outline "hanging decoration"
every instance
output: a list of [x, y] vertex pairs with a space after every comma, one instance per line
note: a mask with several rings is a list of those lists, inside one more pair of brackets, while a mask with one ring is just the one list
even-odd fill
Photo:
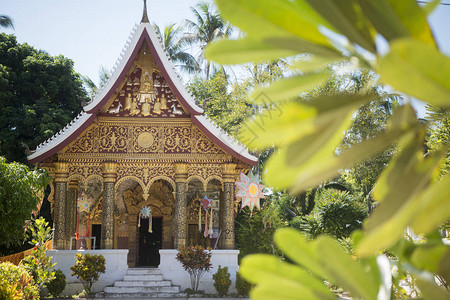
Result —
[[141, 225], [140, 220], [143, 219], [149, 219], [148, 232], [151, 233], [152, 233], [152, 220], [151, 209], [147, 206], [143, 206], [139, 213], [139, 220], [138, 227], [142, 226]]
[[241, 172], [240, 175], [240, 181], [235, 183], [238, 190], [236, 193], [236, 197], [240, 197], [242, 202], [241, 211], [245, 206], [249, 206], [252, 213], [254, 206], [260, 211], [260, 199], [266, 199], [262, 191], [266, 186], [259, 184], [259, 179], [258, 175], [254, 175], [252, 171], [249, 171], [248, 176]]
[[[199, 222], [198, 226], [200, 233], [201, 231], [201, 212], [203, 208], [205, 211], [205, 226], [204, 237], [206, 237], [213, 234], [212, 222], [213, 216], [212, 201], [213, 200], [206, 195], [205, 195], [203, 199], [200, 201], [199, 218]], [[208, 224], [208, 213], [210, 216], [209, 223], [209, 227]]]
[[79, 228], [80, 214], [84, 212], [88, 214], [88, 220], [87, 229], [86, 234], [85, 232], [86, 237], [90, 236], [90, 209], [92, 205], [93, 201], [92, 197], [85, 192], [86, 191], [82, 191], [79, 196], [77, 200], [77, 218], [76, 235], [76, 239], [79, 239]]

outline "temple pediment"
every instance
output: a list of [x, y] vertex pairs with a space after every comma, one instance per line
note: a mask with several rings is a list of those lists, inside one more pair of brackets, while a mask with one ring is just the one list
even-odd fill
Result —
[[[118, 61], [113, 69], [109, 79], [88, 104], [83, 108], [83, 112], [60, 132], [39, 146], [28, 158], [33, 163], [39, 163], [56, 154], [62, 157], [83, 151], [84, 155], [100, 155], [112, 151], [120, 156], [148, 154], [149, 153], [161, 155], [168, 154], [174, 158], [183, 158], [178, 155], [199, 154], [204, 149], [207, 156], [210, 150], [221, 156], [220, 161], [227, 157], [248, 165], [255, 165], [258, 159], [247, 152], [248, 150], [202, 114], [203, 110], [197, 106], [192, 96], [186, 89], [163, 48], [153, 27], [148, 23], [141, 23], [135, 27]], [[193, 139], [189, 143], [185, 141], [186, 138]], [[173, 142], [169, 141], [169, 136], [173, 136]], [[119, 128], [114, 122], [122, 124]], [[89, 142], [90, 137], [95, 139]]]

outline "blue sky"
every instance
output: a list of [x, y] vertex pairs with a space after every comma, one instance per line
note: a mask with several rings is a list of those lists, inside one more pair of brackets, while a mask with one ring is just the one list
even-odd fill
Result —
[[[43, 49], [53, 55], [62, 54], [75, 62], [75, 70], [81, 74], [87, 75], [97, 83], [100, 65], [110, 70], [115, 63], [134, 25], [140, 22], [142, 15], [143, 0], [0, 0], [0, 14], [5, 14], [14, 19], [15, 30], [3, 30], [9, 33], [15, 34], [20, 43], [27, 43], [39, 49]], [[148, 0], [149, 14], [150, 20], [161, 26], [173, 23], [181, 24], [186, 18], [190, 19], [194, 18], [189, 8], [195, 5], [199, 0]], [[442, 51], [450, 56], [450, 6], [441, 5], [430, 17], [430, 22]], [[443, 0], [449, 4], [450, 0]]]

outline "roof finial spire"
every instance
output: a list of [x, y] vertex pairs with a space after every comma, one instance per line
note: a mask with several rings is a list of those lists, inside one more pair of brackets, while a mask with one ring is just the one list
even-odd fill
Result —
[[149, 21], [147, 13], [147, 6], [146, 4], [147, 0], [143, 0], [144, 2], [144, 7], [143, 14], [142, 18], [141, 23], [149, 23]]

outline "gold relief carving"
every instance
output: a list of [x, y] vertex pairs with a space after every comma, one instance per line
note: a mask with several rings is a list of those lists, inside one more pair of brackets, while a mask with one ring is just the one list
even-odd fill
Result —
[[132, 151], [136, 153], [154, 153], [158, 152], [159, 141], [158, 140], [159, 135], [158, 134], [158, 127], [138, 127], [134, 126], [130, 128], [132, 128], [133, 136], [134, 136], [132, 146], [133, 144]]
[[111, 152], [117, 151], [120, 152], [126, 152], [127, 148], [128, 135], [128, 131], [126, 127], [120, 126], [100, 126], [99, 151], [102, 152], [106, 151]]
[[165, 140], [165, 151], [170, 153], [177, 152], [190, 152], [191, 148], [191, 128], [187, 126], [185, 127], [166, 127], [164, 133], [165, 137], [164, 142]]
[[216, 164], [191, 164], [189, 167], [189, 174], [188, 172], [189, 177], [194, 176], [198, 176], [204, 179], [205, 180], [208, 178], [215, 176], [217, 177], [221, 177], [222, 175], [222, 170], [220, 165]]
[[192, 152], [194, 153], [215, 154], [219, 154], [226, 153], [219, 147], [202, 132], [196, 127], [194, 127], [192, 131], [192, 140], [194, 144], [194, 148]]
[[81, 180], [84, 181], [91, 176], [96, 175], [102, 176], [102, 169], [99, 163], [94, 164], [92, 163], [76, 163], [78, 164], [73, 164], [70, 166], [69, 171], [70, 177], [75, 176]]
[[103, 197], [100, 197], [97, 202], [94, 206], [91, 211], [91, 216], [90, 214], [91, 220], [91, 224], [102, 224], [102, 209]]
[[85, 153], [96, 152], [94, 148], [94, 144], [95, 138], [96, 138], [94, 129], [95, 125], [87, 129], [73, 142], [66, 148], [64, 152], [73, 153]]

